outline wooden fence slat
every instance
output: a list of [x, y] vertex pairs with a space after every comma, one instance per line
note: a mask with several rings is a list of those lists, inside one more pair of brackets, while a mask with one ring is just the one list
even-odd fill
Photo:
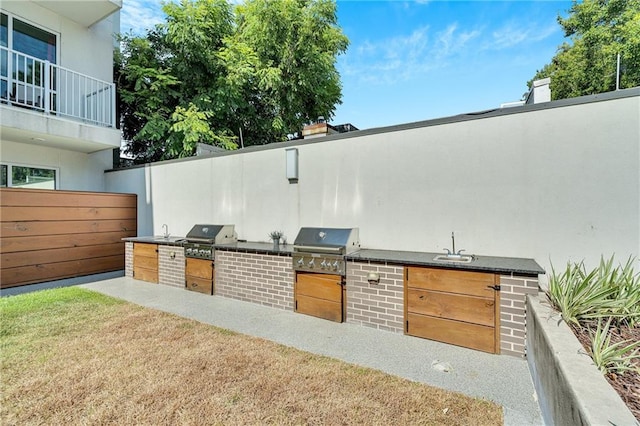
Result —
[[136, 208], [80, 207], [2, 207], [2, 211], [0, 219], [3, 222], [30, 221], [51, 221], [74, 220], [105, 220], [126, 219], [131, 218], [136, 216]]
[[98, 193], [75, 191], [59, 191], [13, 188], [0, 188], [0, 206], [19, 206], [42, 207], [117, 207], [132, 208], [136, 207], [137, 199], [135, 194]]
[[0, 225], [0, 237], [4, 238], [9, 237], [17, 237], [66, 234], [75, 234], [119, 231], [136, 233], [137, 227], [137, 221], [134, 219], [117, 219], [113, 220], [99, 220], [77, 221], [36, 221], [14, 222], [2, 222]]
[[130, 232], [108, 232], [104, 233], [76, 234], [45, 236], [21, 237], [0, 238], [0, 250], [2, 253], [25, 252], [36, 250], [41, 250], [55, 248], [70, 248], [83, 246], [107, 244], [119, 242], [125, 237], [130, 236]]
[[0, 196], [0, 289], [9, 287], [78, 276], [124, 269], [124, 243], [121, 238], [136, 236], [137, 232], [137, 195], [72, 191], [59, 191], [16, 188], [1, 188]]
[[109, 256], [119, 255], [124, 256], [125, 250], [123, 242], [91, 246], [85, 246], [69, 248], [47, 249], [37, 250], [26, 252], [4, 253], [0, 254], [0, 262], [3, 269], [19, 267], [31, 265], [36, 265], [66, 261], [88, 259]]
[[87, 259], [46, 264], [47, 265], [32, 265], [21, 267], [4, 269], [0, 270], [0, 282], [4, 288], [32, 283], [78, 276], [124, 269], [124, 256], [117, 255], [92, 259]]

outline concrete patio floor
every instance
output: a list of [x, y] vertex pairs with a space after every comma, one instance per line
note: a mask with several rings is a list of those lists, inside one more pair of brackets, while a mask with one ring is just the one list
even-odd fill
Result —
[[[513, 357], [489, 354], [432, 341], [373, 329], [353, 324], [332, 322], [300, 314], [221, 297], [209, 296], [172, 287], [144, 282], [125, 277], [104, 275], [96, 278], [103, 280], [84, 283], [72, 282], [65, 285], [76, 285], [140, 305], [174, 314], [244, 334], [258, 337], [303, 350], [341, 360], [350, 363], [379, 370], [414, 381], [493, 401], [503, 406], [505, 425], [538, 425], [543, 423], [527, 361]], [[434, 363], [450, 366], [448, 373], [433, 367]], [[4, 290], [2, 296], [19, 293]], [[53, 287], [54, 283], [33, 289]]]

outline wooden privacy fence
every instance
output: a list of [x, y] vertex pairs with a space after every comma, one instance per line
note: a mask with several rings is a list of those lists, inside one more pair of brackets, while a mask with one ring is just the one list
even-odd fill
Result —
[[137, 195], [126, 194], [41, 190], [13, 188], [0, 188], [0, 288], [4, 288], [124, 269], [124, 244], [120, 238], [137, 236]]

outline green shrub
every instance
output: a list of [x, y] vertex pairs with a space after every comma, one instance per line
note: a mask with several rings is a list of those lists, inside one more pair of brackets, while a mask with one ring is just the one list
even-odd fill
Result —
[[617, 310], [613, 310], [619, 322], [626, 322], [630, 327], [634, 327], [640, 325], [640, 273], [635, 273], [633, 266], [635, 259], [630, 258], [624, 266], [617, 269], [617, 273], [614, 280], [614, 284], [617, 291], [614, 297], [617, 300], [623, 300], [626, 302]]
[[596, 332], [589, 331], [591, 339], [591, 356], [595, 364], [603, 374], [609, 373], [624, 374], [625, 371], [635, 371], [640, 373], [640, 368], [633, 363], [634, 360], [640, 359], [640, 341], [633, 342], [629, 340], [617, 342], [611, 345], [611, 324], [613, 317], [609, 317], [606, 323], [602, 325], [603, 321], [599, 320]]
[[568, 263], [565, 271], [561, 274], [557, 274], [553, 268], [547, 295], [554, 308], [558, 310], [565, 321], [579, 326], [581, 321], [596, 320], [603, 318], [613, 317], [617, 323], [625, 322], [632, 326], [636, 325], [640, 319], [640, 274], [634, 272], [633, 265], [634, 259], [630, 258], [624, 266], [613, 267], [614, 257], [606, 261], [602, 257], [598, 267], [587, 273], [584, 262], [576, 263]]

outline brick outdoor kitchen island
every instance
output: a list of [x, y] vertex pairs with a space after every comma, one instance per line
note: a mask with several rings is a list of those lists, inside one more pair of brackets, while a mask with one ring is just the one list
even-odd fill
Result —
[[[474, 256], [473, 262], [464, 264], [434, 261], [435, 253], [363, 249], [346, 256], [346, 322], [386, 331], [422, 337], [493, 353], [522, 357], [526, 356], [526, 323], [525, 300], [527, 294], [538, 294], [538, 276], [545, 271], [532, 259]], [[240, 242], [216, 246], [212, 295], [240, 300], [283, 310], [294, 310], [294, 288], [295, 276], [292, 265], [293, 245], [283, 245], [275, 249], [271, 243]], [[134, 244], [156, 244], [158, 256], [158, 284], [185, 288], [185, 256], [179, 238], [139, 237], [125, 239], [125, 276], [134, 277], [135, 266]]]

